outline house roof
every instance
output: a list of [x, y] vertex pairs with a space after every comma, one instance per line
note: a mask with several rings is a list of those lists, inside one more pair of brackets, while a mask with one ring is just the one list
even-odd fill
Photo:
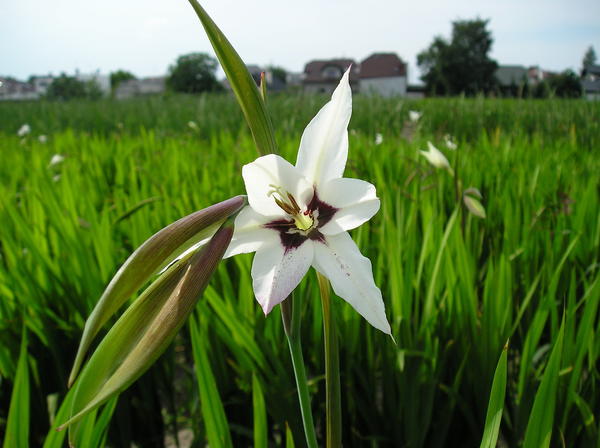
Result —
[[582, 80], [581, 83], [583, 91], [587, 93], [599, 92], [600, 94], [600, 80], [596, 81]]
[[522, 66], [515, 65], [513, 66], [499, 66], [496, 71], [495, 75], [501, 86], [509, 86], [512, 84], [518, 84], [522, 82], [527, 79], [527, 75], [528, 73], [526, 68]]
[[314, 60], [307, 63], [304, 70], [305, 75], [304, 82], [307, 83], [330, 82], [335, 82], [339, 81], [339, 77], [336, 79], [326, 76], [324, 72], [328, 67], [334, 67], [339, 69], [342, 73], [346, 71], [350, 65], [352, 65], [352, 69], [350, 73], [350, 82], [356, 82], [359, 76], [358, 72], [358, 68], [354, 60], [350, 59], [331, 59], [327, 60]]
[[362, 61], [360, 69], [360, 79], [372, 78], [406, 76], [406, 64], [394, 53], [375, 53]]
[[592, 75], [600, 76], [600, 65], [589, 65], [585, 67], [584, 66], [583, 75], [593, 74]]

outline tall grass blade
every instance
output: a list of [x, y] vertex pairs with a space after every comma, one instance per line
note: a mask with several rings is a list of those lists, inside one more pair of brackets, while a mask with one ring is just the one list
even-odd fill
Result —
[[19, 358], [10, 403], [3, 446], [5, 448], [10, 448], [21, 447], [25, 448], [29, 446], [30, 408], [30, 390], [28, 360], [28, 343], [27, 330], [24, 328], [22, 332], [21, 344]]
[[268, 444], [268, 439], [267, 416], [264, 395], [262, 389], [261, 383], [256, 374], [253, 374], [252, 379], [253, 417], [254, 415], [254, 448], [267, 448]]
[[564, 318], [561, 326], [538, 390], [536, 394], [526, 431], [523, 448], [547, 448], [550, 446], [554, 417], [562, 353], [563, 346], [564, 324]]
[[64, 445], [64, 440], [66, 436], [66, 431], [57, 431], [60, 422], [66, 421], [70, 415], [72, 404], [72, 400], [75, 393], [75, 389], [70, 389], [67, 393], [62, 402], [55, 417], [54, 421], [51, 422], [51, 426], [45, 439], [44, 440], [43, 448], [62, 448]]
[[227, 419], [222, 402], [220, 398], [215, 378], [211, 368], [207, 353], [209, 347], [206, 338], [206, 330], [200, 327], [201, 323], [196, 322], [196, 319], [192, 316], [190, 320], [190, 331], [196, 376], [199, 388], [202, 413], [205, 426], [208, 443], [209, 446], [227, 447], [233, 447]]
[[505, 397], [507, 376], [507, 357], [508, 343], [503, 349], [497, 365], [493, 380], [485, 423], [483, 437], [479, 448], [493, 448], [497, 446], [498, 435], [503, 413]]

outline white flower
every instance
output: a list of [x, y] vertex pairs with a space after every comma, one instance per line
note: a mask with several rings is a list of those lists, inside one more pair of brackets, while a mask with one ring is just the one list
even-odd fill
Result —
[[30, 124], [23, 124], [19, 129], [17, 132], [17, 134], [19, 137], [23, 137], [30, 133], [31, 131], [31, 127], [28, 125]]
[[43, 144], [47, 142], [47, 136], [43, 134], [38, 136], [38, 141]]
[[447, 133], [444, 137], [444, 141], [447, 148], [454, 151], [455, 150], [457, 149], [457, 144], [453, 141], [452, 137], [448, 134]]
[[194, 121], [189, 121], [187, 125], [188, 125], [189, 128], [195, 131], [199, 130], [198, 129], [198, 126], [196, 122]]
[[49, 165], [49, 167], [55, 166], [63, 162], [65, 158], [65, 157], [60, 154], [54, 154], [51, 159]]
[[422, 115], [422, 112], [415, 111], [413, 110], [409, 110], [409, 119], [414, 123], [418, 122]]
[[312, 120], [303, 133], [295, 167], [278, 155], [266, 155], [243, 167], [242, 173], [246, 188], [249, 203], [236, 218], [234, 236], [225, 256], [256, 251], [251, 271], [254, 293], [265, 314], [282, 301], [294, 290], [311, 266], [329, 279], [336, 294], [345, 300], [372, 325], [387, 334], [392, 334], [386, 317], [381, 291], [375, 284], [370, 260], [363, 256], [347, 231], [355, 228], [367, 221], [378, 211], [380, 204], [374, 185], [358, 179], [342, 178], [348, 154], [348, 124], [351, 114], [352, 102], [347, 70], [330, 100]]
[[419, 151], [429, 162], [432, 165], [436, 168], [446, 169], [452, 173], [452, 170], [448, 161], [446, 157], [436, 148], [435, 148], [431, 142], [428, 142], [428, 151], [419, 150]]
[[375, 145], [380, 145], [383, 141], [383, 137], [381, 133], [376, 133], [375, 138]]

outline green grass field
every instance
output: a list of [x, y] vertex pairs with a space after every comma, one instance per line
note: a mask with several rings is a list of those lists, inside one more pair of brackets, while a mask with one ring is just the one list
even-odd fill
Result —
[[[370, 222], [351, 233], [363, 253], [370, 258], [397, 344], [372, 328], [342, 300], [333, 301], [339, 333], [344, 444], [350, 447], [472, 447], [482, 443], [488, 407], [502, 409], [498, 446], [536, 448], [544, 446], [599, 447], [600, 383], [599, 299], [600, 295], [600, 103], [571, 100], [430, 99], [419, 101], [386, 100], [356, 96], [350, 130], [350, 154], [345, 176], [362, 178], [376, 185], [382, 208]], [[188, 213], [244, 192], [240, 168], [258, 156], [235, 99], [227, 96], [168, 96], [127, 101], [0, 104], [0, 428], [5, 447], [65, 447], [64, 433], [50, 429], [68, 416], [67, 379], [86, 318], [117, 268], [137, 246], [159, 229]], [[289, 353], [278, 309], [265, 318], [251, 291], [251, 254], [223, 261], [191, 318], [165, 355], [130, 389], [86, 420], [87, 428], [80, 446], [161, 446], [165, 437], [191, 428], [195, 446], [305, 446]], [[318, 435], [324, 437], [325, 396], [321, 307], [314, 271], [300, 285], [303, 313], [302, 338]], [[281, 154], [293, 163], [303, 128], [327, 99], [321, 97], [275, 96], [269, 100]], [[456, 203], [454, 178], [434, 169], [417, 152], [430, 140], [447, 155], [464, 184], [481, 190], [487, 219], [477, 219]], [[507, 340], [505, 392], [497, 387], [490, 398], [495, 371]], [[410, 108], [424, 112], [418, 127], [405, 126]], [[458, 144], [456, 152], [444, 148], [443, 136], [450, 133]], [[23, 123], [29, 123], [33, 131], [23, 139], [15, 135]], [[54, 153], [66, 157], [60, 164], [49, 165]], [[382, 133], [383, 143], [375, 145], [375, 133]]]

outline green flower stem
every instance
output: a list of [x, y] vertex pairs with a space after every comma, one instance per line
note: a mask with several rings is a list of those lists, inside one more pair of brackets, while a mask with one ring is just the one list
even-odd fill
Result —
[[311, 409], [310, 400], [302, 352], [300, 328], [301, 314], [301, 309], [295, 298], [295, 293], [291, 293], [293, 294], [281, 303], [281, 310], [284, 328], [288, 341], [297, 387], [306, 441], [309, 448], [318, 448]]
[[456, 153], [454, 171], [454, 175], [455, 197], [457, 206], [461, 212], [461, 231], [463, 238], [465, 233], [465, 215], [464, 208], [465, 208], [462, 196], [463, 195], [463, 191], [462, 183], [459, 176], [459, 171], [460, 153], [457, 147]]
[[459, 176], [459, 161], [460, 153], [458, 150], [459, 149], [455, 150], [455, 154], [456, 152], [454, 167], [454, 179], [455, 193], [455, 197], [457, 204], [461, 204], [462, 189]]
[[326, 392], [326, 447], [333, 448], [342, 446], [342, 438], [341, 431], [342, 427], [341, 408], [341, 395], [338, 342], [333, 313], [329, 281], [322, 274], [317, 273], [318, 280], [322, 303], [324, 330], [325, 362]]

